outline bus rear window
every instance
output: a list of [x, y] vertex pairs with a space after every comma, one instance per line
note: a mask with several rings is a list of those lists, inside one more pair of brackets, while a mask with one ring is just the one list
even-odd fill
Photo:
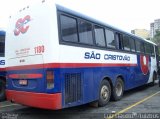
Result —
[[0, 36], [0, 57], [4, 57], [5, 45], [5, 36]]

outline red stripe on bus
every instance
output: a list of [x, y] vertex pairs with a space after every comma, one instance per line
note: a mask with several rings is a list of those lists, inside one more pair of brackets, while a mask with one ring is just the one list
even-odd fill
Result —
[[129, 63], [128, 64], [116, 63], [113, 64], [109, 63], [48, 63], [46, 64], [39, 64], [31, 65], [17, 66], [7, 67], [6, 70], [19, 70], [34, 69], [49, 68], [81, 68], [85, 67], [83, 68], [88, 67], [118, 67], [133, 66], [137, 66], [137, 64], [133, 64]]
[[6, 71], [6, 68], [0, 68], [0, 71]]
[[14, 102], [28, 106], [39, 108], [47, 109], [51, 109], [55, 110], [63, 108], [62, 107], [62, 94], [60, 93], [51, 94], [30, 92], [20, 91], [10, 90], [6, 90], [6, 94], [7, 100], [14, 101]]
[[42, 78], [43, 75], [41, 74], [11, 74], [7, 77], [14, 79], [31, 79]]

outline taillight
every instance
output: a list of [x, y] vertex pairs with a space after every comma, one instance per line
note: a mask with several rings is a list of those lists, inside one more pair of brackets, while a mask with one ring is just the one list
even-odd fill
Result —
[[47, 71], [46, 74], [47, 85], [47, 89], [55, 88], [54, 87], [54, 72], [52, 71]]

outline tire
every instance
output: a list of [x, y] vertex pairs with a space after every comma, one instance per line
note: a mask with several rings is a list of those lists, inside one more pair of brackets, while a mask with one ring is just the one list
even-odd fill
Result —
[[113, 88], [112, 95], [112, 99], [115, 101], [119, 100], [123, 97], [124, 89], [124, 82], [123, 81], [119, 76], [116, 81], [115, 86]]
[[105, 106], [110, 100], [111, 94], [111, 87], [110, 83], [106, 80], [103, 80], [101, 83], [99, 91], [99, 95], [98, 106], [103, 107], [101, 106]]
[[4, 81], [0, 79], [0, 101], [4, 101], [6, 97], [5, 96], [5, 82]]

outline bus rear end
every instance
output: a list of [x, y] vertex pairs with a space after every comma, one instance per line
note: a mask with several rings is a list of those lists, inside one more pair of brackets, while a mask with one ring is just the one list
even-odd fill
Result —
[[7, 96], [7, 100], [21, 104], [34, 107], [49, 109], [62, 109], [62, 97], [60, 91], [60, 87], [59, 85], [56, 87], [55, 83], [60, 84], [54, 81], [55, 76], [54, 72], [50, 67], [51, 63], [49, 62], [57, 61], [57, 54], [58, 48], [55, 47], [58, 42], [58, 38], [57, 23], [57, 18], [56, 7], [54, 3], [46, 2], [43, 1], [31, 6], [27, 6], [21, 10], [15, 15], [10, 17], [9, 23], [6, 36], [6, 44], [7, 76], [7, 88], [6, 92]]

